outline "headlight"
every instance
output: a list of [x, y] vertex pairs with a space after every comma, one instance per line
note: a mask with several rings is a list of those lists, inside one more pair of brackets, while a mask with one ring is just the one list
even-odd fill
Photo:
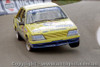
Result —
[[78, 31], [76, 30], [71, 30], [73, 31], [69, 31], [67, 36], [69, 36], [78, 35]]
[[34, 35], [36, 36], [32, 36], [32, 40], [35, 41], [45, 40], [44, 36], [42, 35]]

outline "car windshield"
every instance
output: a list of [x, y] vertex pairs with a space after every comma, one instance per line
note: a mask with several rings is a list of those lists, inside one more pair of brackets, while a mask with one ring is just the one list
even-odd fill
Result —
[[29, 24], [43, 21], [47, 21], [54, 20], [67, 18], [63, 11], [62, 12], [61, 8], [57, 7], [48, 7], [50, 8], [45, 8], [33, 10], [28, 11], [27, 14], [27, 24]]

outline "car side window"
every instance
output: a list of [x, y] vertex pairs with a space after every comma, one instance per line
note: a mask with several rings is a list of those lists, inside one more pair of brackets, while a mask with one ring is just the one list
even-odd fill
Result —
[[25, 10], [23, 10], [22, 15], [22, 22], [26, 23], [25, 22]]
[[21, 20], [21, 14], [23, 10], [24, 9], [20, 9], [19, 14], [18, 12], [17, 18], [20, 22]]

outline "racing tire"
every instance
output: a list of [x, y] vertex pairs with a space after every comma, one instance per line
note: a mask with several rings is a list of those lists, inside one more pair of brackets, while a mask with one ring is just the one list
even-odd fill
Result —
[[26, 41], [26, 49], [30, 52], [32, 52], [33, 48], [31, 46], [28, 41], [28, 38]]
[[70, 44], [68, 45], [72, 48], [75, 48], [79, 46], [79, 42], [77, 42], [75, 43]]
[[21, 41], [22, 39], [23, 41], [23, 39], [17, 31], [16, 34], [17, 39]]

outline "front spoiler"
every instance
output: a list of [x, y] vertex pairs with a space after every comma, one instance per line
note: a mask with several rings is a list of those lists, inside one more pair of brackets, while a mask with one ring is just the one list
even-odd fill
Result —
[[62, 40], [54, 41], [46, 43], [35, 44], [31, 44], [31, 47], [34, 48], [40, 48], [53, 47], [65, 45], [73, 43], [75, 43], [79, 42], [79, 38], [73, 38], [75, 39]]

